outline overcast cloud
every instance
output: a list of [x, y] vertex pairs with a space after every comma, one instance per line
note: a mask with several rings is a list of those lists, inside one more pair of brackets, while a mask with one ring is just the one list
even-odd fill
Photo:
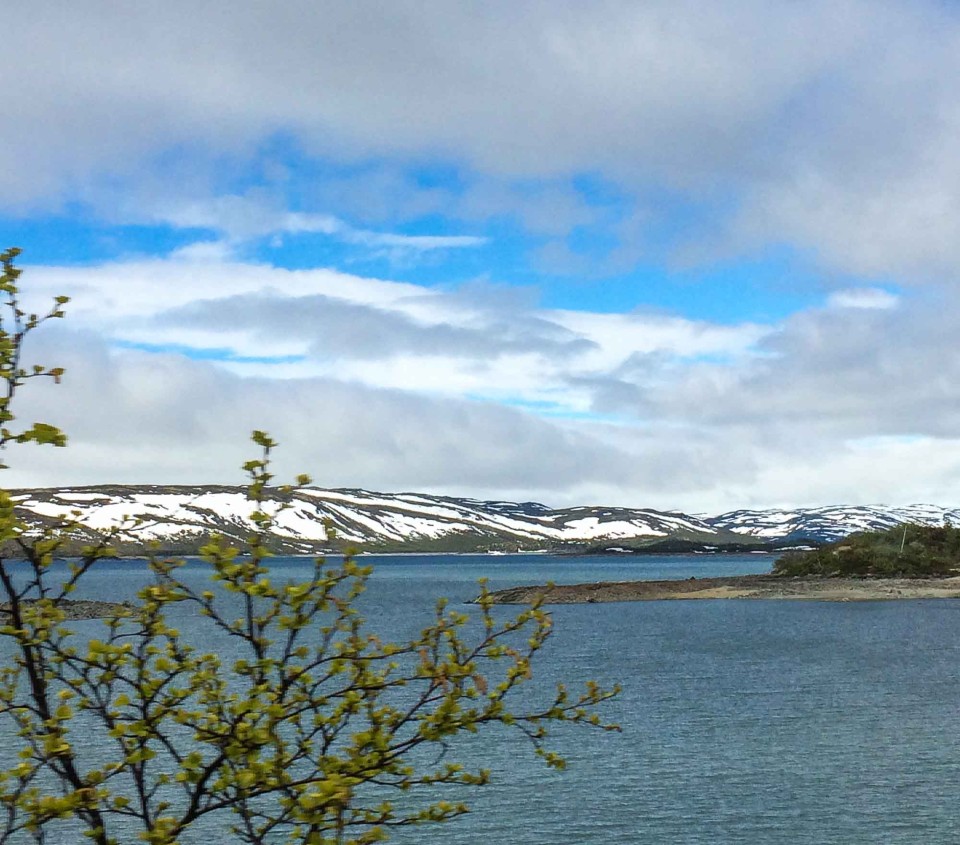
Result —
[[22, 412], [61, 424], [72, 436], [69, 450], [35, 450], [7, 474], [5, 484], [236, 481], [250, 428], [269, 428], [280, 440], [283, 471], [308, 471], [322, 484], [488, 496], [710, 510], [756, 505], [960, 500], [960, 367], [953, 349], [960, 329], [960, 9], [931, 0], [567, 2], [291, 2], [271, 4], [47, 4], [4, 10], [8, 39], [0, 59], [7, 119], [0, 137], [0, 220], [27, 249], [24, 284], [34, 302], [62, 292], [72, 297], [66, 322], [37, 333], [30, 353], [69, 369], [64, 384], [24, 391]]
[[[599, 171], [642, 199], [648, 188], [735, 198], [740, 211], [727, 224], [718, 248], [735, 249], [752, 240], [797, 241], [845, 272], [951, 272], [958, 253], [960, 167], [955, 155], [960, 107], [960, 22], [944, 3], [837, 0], [799, 4], [757, 2], [491, 2], [459, 4], [291, 2], [281, 8], [221, 3], [189, 4], [172, 1], [161, 6], [54, 3], [8, 10], [9, 43], [2, 61], [9, 121], [0, 140], [0, 190], [5, 204], [57, 203], [79, 187], [94, 194], [121, 176], [133, 180], [173, 145], [189, 145], [197, 154], [164, 195], [202, 194], [211, 187], [204, 165], [225, 152], [241, 160], [264, 138], [286, 131], [317, 153], [348, 159], [374, 154], [403, 159], [441, 153], [485, 173], [521, 178]], [[511, 210], [510, 193], [472, 192], [460, 214]]]

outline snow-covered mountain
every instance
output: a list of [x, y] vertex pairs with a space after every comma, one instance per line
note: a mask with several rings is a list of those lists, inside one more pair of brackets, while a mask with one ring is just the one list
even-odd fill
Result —
[[857, 531], [882, 530], [906, 523], [918, 523], [927, 525], [960, 524], [960, 508], [950, 508], [933, 505], [918, 504], [899, 507], [879, 505], [855, 506], [832, 506], [791, 510], [770, 509], [766, 510], [739, 510], [704, 519], [710, 526], [767, 540], [805, 540], [832, 541]]
[[[620, 546], [628, 547], [668, 540], [682, 540], [710, 544], [835, 539], [857, 530], [888, 527], [905, 521], [940, 525], [946, 520], [960, 523], [960, 510], [927, 505], [892, 508], [879, 506], [818, 508], [797, 510], [734, 511], [716, 516], [696, 516], [645, 509], [590, 507], [552, 509], [537, 503], [494, 502], [406, 493], [388, 494], [349, 489], [302, 488], [283, 498], [275, 491], [269, 507], [277, 510], [273, 531], [275, 546], [287, 552], [312, 552], [333, 547], [327, 538], [327, 526], [334, 528], [340, 542], [372, 549], [458, 551]], [[28, 521], [38, 526], [74, 516], [88, 536], [130, 519], [129, 544], [157, 540], [163, 548], [186, 552], [195, 549], [213, 532], [242, 541], [255, 527], [250, 517], [255, 508], [239, 487], [131, 486], [88, 487], [13, 491], [20, 511]]]
[[[286, 497], [282, 510], [279, 497], [269, 503], [277, 511], [272, 531], [281, 548], [292, 551], [311, 551], [328, 547], [327, 526], [332, 526], [341, 542], [381, 548], [492, 549], [542, 548], [601, 541], [675, 538], [712, 538], [719, 532], [702, 520], [681, 514], [617, 508], [576, 508], [552, 510], [538, 503], [489, 502], [414, 494], [383, 494], [359, 490], [304, 488]], [[19, 508], [29, 521], [41, 524], [73, 516], [92, 534], [122, 522], [125, 518], [138, 520], [129, 533], [140, 541], [159, 540], [164, 546], [187, 547], [196, 545], [213, 532], [240, 539], [255, 529], [250, 517], [255, 508], [241, 487], [107, 487], [14, 491]]]

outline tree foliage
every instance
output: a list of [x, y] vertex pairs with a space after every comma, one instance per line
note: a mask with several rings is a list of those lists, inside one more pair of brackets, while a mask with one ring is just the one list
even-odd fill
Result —
[[9, 427], [14, 420], [12, 405], [17, 390], [29, 379], [51, 378], [58, 382], [63, 374], [63, 368], [34, 365], [28, 370], [21, 365], [21, 353], [25, 337], [47, 320], [64, 316], [63, 306], [69, 302], [69, 297], [57, 296], [52, 306], [45, 314], [28, 313], [20, 308], [18, 280], [22, 271], [13, 263], [20, 253], [19, 248], [12, 248], [0, 253], [0, 294], [4, 297], [3, 308], [0, 312], [0, 450], [10, 442], [22, 443], [31, 442], [61, 446], [66, 445], [66, 438], [60, 430], [46, 423], [36, 423], [18, 432]]
[[894, 527], [884, 531], [858, 533], [810, 551], [787, 553], [777, 561], [774, 567], [774, 574], [788, 576], [810, 575], [840, 577], [946, 577], [960, 573], [960, 529], [949, 525], [939, 526], [908, 524]]
[[[517, 732], [550, 766], [563, 767], [563, 760], [544, 745], [549, 725], [564, 722], [617, 729], [600, 721], [595, 706], [617, 693], [590, 683], [575, 695], [561, 685], [541, 706], [524, 706], [518, 694], [531, 677], [531, 664], [551, 633], [551, 618], [536, 604], [514, 617], [501, 618], [483, 587], [475, 620], [440, 603], [418, 636], [392, 643], [370, 632], [355, 605], [371, 572], [348, 554], [340, 563], [314, 560], [305, 579], [283, 584], [272, 579], [265, 539], [278, 512], [268, 501], [272, 439], [262, 431], [253, 433], [260, 456], [244, 465], [257, 530], [242, 550], [218, 538], [201, 550], [210, 585], [200, 590], [184, 573], [185, 562], [143, 550], [152, 580], [133, 607], [116, 607], [95, 637], [78, 636], [69, 628], [70, 597], [125, 529], [118, 526], [65, 565], [55, 561], [78, 528], [70, 519], [31, 534], [8, 493], [0, 490], [0, 545], [17, 547], [25, 561], [0, 556], [0, 586], [6, 602], [0, 632], [9, 659], [0, 669], [0, 725], [3, 747], [14, 757], [0, 773], [0, 842], [30, 837], [41, 843], [49, 830], [68, 818], [98, 845], [139, 840], [158, 845], [176, 844], [199, 820], [219, 819], [233, 841], [249, 843], [363, 844], [386, 839], [391, 827], [448, 820], [468, 811], [463, 802], [442, 800], [445, 787], [474, 787], [488, 782], [489, 771], [465, 767], [451, 759], [464, 735], [498, 727]], [[46, 319], [62, 316], [62, 296], [43, 318], [20, 311], [16, 249], [2, 254], [7, 323], [0, 322], [0, 375], [6, 386], [1, 443], [32, 441], [64, 446], [65, 436], [41, 422], [15, 434], [11, 404], [16, 391], [29, 377], [61, 377], [62, 369], [20, 367], [23, 339]], [[200, 649], [193, 634], [200, 628], [219, 643], [216, 651]], [[180, 620], [186, 607], [194, 632], [181, 632], [171, 622], [171, 609]]]

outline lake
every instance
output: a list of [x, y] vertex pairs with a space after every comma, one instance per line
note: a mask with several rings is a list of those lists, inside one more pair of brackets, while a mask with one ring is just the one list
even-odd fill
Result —
[[[711, 843], [838, 843], [954, 843], [960, 840], [960, 671], [960, 600], [840, 603], [702, 600], [557, 606], [552, 609], [556, 630], [534, 667], [537, 688], [592, 678], [607, 686], [620, 681], [624, 692], [601, 710], [604, 718], [622, 724], [623, 734], [560, 726], [551, 745], [569, 758], [566, 772], [550, 772], [515, 735], [492, 734], [466, 744], [459, 759], [493, 769], [493, 783], [468, 795], [475, 813], [447, 824], [399, 831], [389, 841], [411, 843], [546, 845], [550, 843]], [[459, 603], [477, 595], [476, 578], [486, 576], [492, 589], [529, 583], [698, 577], [768, 571], [774, 558], [765, 555], [713, 556], [590, 557], [413, 555], [364, 558], [376, 567], [361, 605], [383, 638], [400, 638], [424, 625], [438, 595]], [[92, 573], [77, 596], [118, 600], [134, 597], [146, 577], [141, 563], [109, 560]], [[271, 563], [280, 579], [297, 577], [305, 562], [295, 558], [276, 558]], [[224, 841], [208, 828], [187, 841]], [[93, 635], [100, 622], [72, 623], [79, 632]], [[199, 563], [185, 571], [199, 582], [206, 577]]]

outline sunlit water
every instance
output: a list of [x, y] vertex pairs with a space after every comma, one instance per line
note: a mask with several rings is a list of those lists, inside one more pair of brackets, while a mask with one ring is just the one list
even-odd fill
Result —
[[[553, 744], [571, 764], [563, 774], [547, 770], [516, 737], [493, 734], [467, 745], [459, 759], [493, 769], [494, 783], [470, 794], [473, 814], [446, 825], [396, 832], [391, 841], [407, 843], [546, 845], [550, 843], [838, 843], [954, 843], [960, 841], [960, 710], [960, 602], [952, 600], [838, 603], [718, 600], [572, 605], [554, 607], [555, 633], [534, 667], [538, 686], [589, 678], [624, 685], [621, 697], [605, 706], [602, 716], [623, 725], [622, 735], [576, 728], [559, 731]], [[529, 583], [688, 577], [767, 571], [771, 557], [749, 555], [628, 558], [560, 558], [541, 556], [411, 556], [364, 559], [377, 567], [361, 606], [383, 638], [402, 638], [424, 625], [438, 595], [459, 603], [476, 595], [476, 579], [485, 575], [493, 588]], [[117, 600], [133, 597], [146, 580], [142, 563], [107, 562], [91, 573], [80, 595]], [[305, 571], [303, 560], [288, 558], [272, 562], [281, 580]], [[228, 841], [207, 828], [190, 841]], [[93, 636], [100, 622], [74, 623], [78, 631]], [[190, 578], [206, 578], [199, 563], [188, 568]], [[189, 630], [189, 619], [179, 619], [179, 628]], [[62, 844], [79, 841], [64, 833]]]

